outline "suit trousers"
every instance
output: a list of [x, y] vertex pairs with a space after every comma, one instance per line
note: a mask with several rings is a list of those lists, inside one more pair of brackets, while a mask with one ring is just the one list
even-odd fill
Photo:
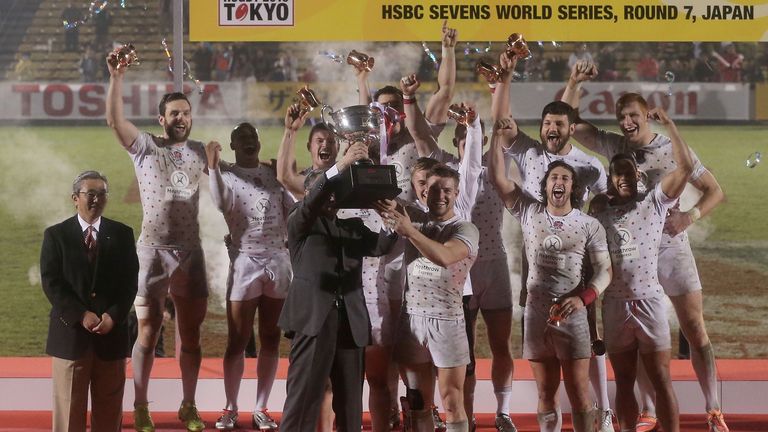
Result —
[[287, 394], [280, 428], [282, 432], [315, 432], [327, 381], [330, 376], [333, 392], [333, 409], [336, 415], [337, 430], [341, 432], [359, 432], [362, 424], [362, 397], [364, 370], [364, 347], [355, 346], [345, 309], [332, 309], [319, 332], [316, 336], [309, 336], [299, 333], [295, 334], [292, 341], [286, 388]]
[[81, 359], [71, 360], [52, 357], [53, 393], [53, 432], [85, 432], [86, 426], [89, 387], [91, 398], [91, 431], [121, 431], [123, 394], [126, 376], [126, 366], [125, 359], [101, 361], [91, 348]]

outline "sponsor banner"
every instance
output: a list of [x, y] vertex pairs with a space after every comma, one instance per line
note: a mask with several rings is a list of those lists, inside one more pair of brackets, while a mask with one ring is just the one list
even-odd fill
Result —
[[[675, 120], [743, 121], [752, 119], [749, 85], [738, 84], [704, 83], [675, 83], [671, 87], [665, 83], [584, 83], [579, 111], [586, 120], [615, 120], [615, 101], [624, 93], [637, 92], [644, 96], [651, 105], [664, 107]], [[6, 103], [0, 105], [0, 120], [67, 120], [104, 119], [107, 84], [24, 83], [0, 82], [0, 96]], [[226, 120], [248, 118], [257, 121], [281, 121], [289, 105], [297, 101], [296, 92], [302, 85], [293, 82], [277, 83], [258, 83], [227, 82], [223, 83], [205, 83], [202, 96], [192, 87], [184, 86], [193, 106], [193, 115], [196, 120]], [[545, 104], [560, 97], [564, 85], [559, 83], [521, 83], [513, 83], [511, 90], [511, 103], [514, 117], [519, 120], [538, 120]], [[124, 110], [126, 117], [132, 120], [156, 119], [159, 100], [162, 94], [173, 89], [172, 83], [147, 84], [126, 82], [124, 89]], [[336, 109], [358, 104], [358, 96], [350, 82], [314, 83], [312, 88], [322, 103]], [[457, 83], [454, 100], [475, 103], [482, 118], [489, 119], [490, 95], [487, 85], [480, 83]], [[423, 83], [418, 94], [419, 106], [423, 109], [436, 88], [436, 83]], [[758, 99], [756, 107], [767, 106], [768, 89], [762, 86], [762, 103]], [[320, 109], [316, 109], [312, 116], [320, 121]], [[371, 88], [375, 89], [388, 83], [371, 83]]]
[[758, 83], [755, 87], [755, 120], [768, 120], [768, 84], [764, 83]]
[[[649, 103], [651, 107], [659, 106], [665, 109], [674, 120], [742, 121], [751, 119], [750, 94], [749, 84], [711, 83], [676, 83], [672, 84], [662, 83], [590, 83], [583, 84], [580, 106], [580, 115], [586, 119], [596, 119], [615, 120], [615, 102], [623, 93], [634, 92], [641, 94]], [[562, 94], [563, 86], [558, 84], [544, 84], [545, 93], [553, 93], [557, 99]], [[519, 96], [515, 84], [512, 89], [513, 112], [518, 108], [513, 100], [534, 100]], [[536, 98], [533, 94], [525, 93], [529, 98]]]
[[[647, 99], [651, 106], [662, 106], [676, 120], [689, 120], [742, 121], [751, 119], [749, 86], [740, 84], [702, 83], [675, 83], [671, 85], [664, 83], [626, 83], [590, 82], [583, 85], [580, 107], [581, 115], [587, 120], [615, 120], [615, 102], [624, 93], [637, 92]], [[295, 83], [257, 83], [249, 85], [248, 118], [263, 120], [283, 118], [288, 106], [296, 101], [296, 92], [300, 86]], [[558, 83], [536, 83], [518, 82], [511, 86], [511, 102], [513, 117], [519, 120], [539, 120], [542, 109], [546, 103], [560, 98], [565, 85]], [[321, 101], [337, 109], [358, 103], [354, 86], [347, 83], [317, 83], [310, 85]], [[490, 95], [487, 85], [482, 83], [458, 83], [453, 101], [463, 101], [475, 103], [482, 118], [489, 119]], [[436, 83], [422, 83], [418, 93], [418, 104], [423, 109], [426, 105], [429, 97], [436, 89]], [[389, 83], [370, 83], [373, 90]], [[312, 116], [320, 119], [318, 108]]]
[[762, 41], [768, 40], [768, 1], [706, 0], [607, 0], [594, 2], [551, 0], [322, 0], [191, 0], [190, 5], [190, 39], [194, 41], [413, 41], [438, 40], [440, 26], [444, 20], [457, 29], [462, 41], [504, 41], [511, 32], [522, 33], [530, 41]]
[[[27, 82], [22, 83], [2, 82], [0, 86], [0, 100], [5, 101], [0, 106], [0, 120], [79, 120], [104, 119], [108, 85], [100, 83], [86, 84]], [[191, 101], [194, 119], [221, 119], [242, 118], [244, 95], [244, 84], [240, 82], [206, 83], [203, 87], [203, 93], [199, 94], [196, 87], [185, 84], [183, 89]], [[172, 83], [155, 83], [125, 82], [123, 90], [124, 114], [129, 120], [145, 120], [157, 118], [159, 100], [164, 93], [175, 91]]]

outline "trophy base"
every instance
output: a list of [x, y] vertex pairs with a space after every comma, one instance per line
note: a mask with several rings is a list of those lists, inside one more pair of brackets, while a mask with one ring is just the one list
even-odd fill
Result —
[[336, 207], [349, 209], [360, 208], [372, 208], [374, 201], [386, 199], [395, 199], [402, 191], [397, 185], [395, 166], [388, 165], [378, 165], [360, 164], [350, 166], [346, 172], [342, 173], [334, 191], [335, 195]]

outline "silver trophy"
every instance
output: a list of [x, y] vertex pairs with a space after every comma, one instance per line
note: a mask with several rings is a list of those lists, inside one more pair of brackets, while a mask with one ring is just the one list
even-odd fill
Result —
[[[388, 139], [388, 124], [399, 121], [399, 114], [393, 109], [377, 104], [369, 105], [355, 105], [336, 110], [327, 105], [323, 105], [321, 112], [322, 121], [327, 124], [336, 136], [351, 143], [362, 142], [369, 146], [379, 147], [382, 152], [386, 152], [386, 143]], [[350, 167], [337, 184], [335, 192], [336, 203], [339, 208], [370, 208], [373, 202], [382, 199], [391, 199], [400, 194], [401, 189], [397, 187], [397, 177], [395, 167], [391, 165], [379, 165], [370, 160], [363, 160]], [[329, 112], [329, 119], [326, 119], [326, 112]]]
[[[381, 126], [384, 119], [384, 115], [379, 109], [366, 105], [355, 105], [346, 107], [333, 112], [333, 108], [327, 105], [323, 105], [321, 112], [322, 121], [327, 124], [338, 137], [351, 143], [356, 142], [363, 142], [369, 145], [375, 143], [380, 143]], [[332, 123], [327, 120], [325, 114], [327, 110]]]

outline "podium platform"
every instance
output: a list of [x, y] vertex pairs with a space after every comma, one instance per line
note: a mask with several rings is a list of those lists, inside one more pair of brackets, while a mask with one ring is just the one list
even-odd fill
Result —
[[[0, 360], [0, 411], [51, 411], [51, 359], [46, 357], [7, 357]], [[718, 360], [719, 391], [724, 412], [729, 414], [768, 415], [768, 360], [751, 359], [747, 360]], [[178, 408], [181, 392], [180, 370], [174, 358], [157, 358], [154, 365], [149, 395], [153, 412], [175, 412]], [[197, 393], [197, 404], [200, 411], [216, 413], [224, 406], [222, 360], [218, 358], [205, 358], [202, 363]], [[686, 360], [673, 360], [671, 365], [675, 391], [679, 400], [681, 414], [702, 414], [704, 409], [704, 402], [690, 362]], [[537, 397], [534, 379], [527, 361], [515, 359], [514, 392], [511, 406], [515, 413], [526, 414], [535, 414]], [[477, 413], [495, 413], [496, 404], [490, 380], [490, 359], [479, 359], [477, 367], [477, 387], [475, 393], [475, 409]], [[241, 388], [239, 405], [248, 410], [255, 405], [256, 373], [256, 359], [246, 359], [244, 379]], [[282, 411], [285, 394], [285, 382], [288, 364], [287, 359], [281, 359], [268, 408], [272, 412]], [[128, 360], [128, 374], [124, 402], [124, 411], [131, 412], [133, 397], [132, 371]], [[608, 364], [609, 388], [612, 400], [615, 389], [612, 370]], [[561, 389], [561, 401], [564, 411], [568, 411], [569, 407], [565, 392]], [[365, 386], [364, 405], [367, 410], [367, 386]], [[400, 394], [404, 394], [402, 383]]]

